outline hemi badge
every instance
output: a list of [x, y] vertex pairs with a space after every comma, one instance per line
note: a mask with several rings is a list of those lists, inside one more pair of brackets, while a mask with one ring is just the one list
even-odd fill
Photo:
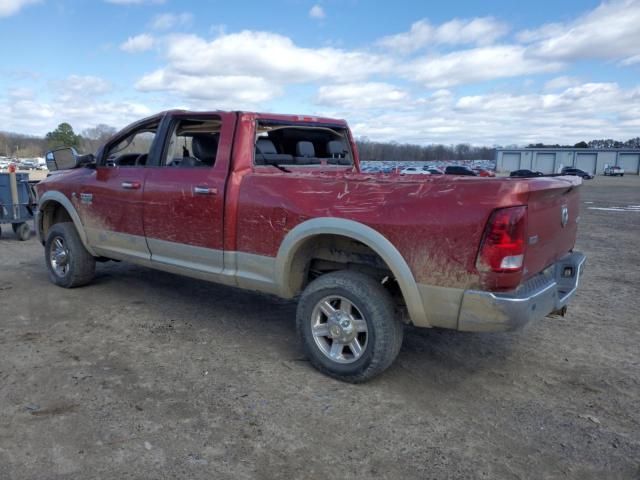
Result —
[[528, 240], [529, 245], [533, 245], [537, 243], [538, 241], [538, 235], [533, 235], [535, 236], [530, 236]]

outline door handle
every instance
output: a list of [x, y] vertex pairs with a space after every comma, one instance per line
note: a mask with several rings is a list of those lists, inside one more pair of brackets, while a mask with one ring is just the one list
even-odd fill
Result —
[[141, 187], [141, 183], [136, 181], [125, 181], [121, 183], [121, 187], [124, 189], [128, 189], [132, 190], [134, 189], [138, 189]]
[[194, 194], [199, 195], [216, 195], [217, 193], [217, 189], [204, 186], [197, 186], [193, 188], [193, 190]]

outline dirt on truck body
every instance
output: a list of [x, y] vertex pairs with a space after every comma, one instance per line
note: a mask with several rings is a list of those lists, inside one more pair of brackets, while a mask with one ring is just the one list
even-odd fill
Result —
[[38, 184], [39, 201], [38, 228], [52, 282], [67, 288], [88, 284], [94, 276], [96, 261], [117, 260], [291, 299], [298, 297], [297, 329], [309, 360], [321, 371], [346, 381], [362, 382], [390, 367], [402, 344], [403, 322], [422, 328], [439, 327], [468, 331], [505, 331], [566, 308], [577, 287], [585, 257], [574, 249], [578, 222], [581, 179], [574, 177], [532, 178], [489, 178], [448, 175], [404, 177], [361, 174], [358, 153], [346, 121], [326, 118], [237, 112], [201, 112], [169, 111], [141, 120], [119, 132], [94, 155], [78, 156], [74, 150], [63, 149], [47, 153], [50, 170], [63, 170]]

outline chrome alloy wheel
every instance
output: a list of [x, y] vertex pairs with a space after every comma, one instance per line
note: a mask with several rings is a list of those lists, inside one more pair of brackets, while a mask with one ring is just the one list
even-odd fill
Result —
[[367, 323], [361, 311], [345, 297], [333, 295], [322, 298], [314, 307], [311, 317], [311, 331], [316, 344], [322, 353], [334, 362], [346, 364], [355, 362], [362, 356], [367, 346], [368, 336]]
[[63, 238], [58, 236], [52, 240], [49, 258], [50, 264], [55, 274], [60, 277], [64, 277], [67, 273], [69, 269], [70, 253]]

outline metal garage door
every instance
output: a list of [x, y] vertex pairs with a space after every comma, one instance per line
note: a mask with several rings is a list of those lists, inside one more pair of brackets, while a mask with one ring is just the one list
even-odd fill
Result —
[[503, 153], [502, 160], [502, 170], [508, 172], [514, 171], [520, 169], [520, 165], [521, 153]]
[[640, 160], [640, 154], [620, 154], [618, 160], [618, 165], [622, 167], [625, 171], [625, 173], [634, 174], [638, 174], [639, 170]]
[[591, 174], [595, 174], [596, 167], [596, 163], [597, 155], [595, 154], [577, 154], [576, 158], [575, 167]]
[[537, 153], [534, 163], [534, 167], [533, 170], [539, 171], [543, 173], [548, 174], [554, 173], [555, 161], [555, 153]]

